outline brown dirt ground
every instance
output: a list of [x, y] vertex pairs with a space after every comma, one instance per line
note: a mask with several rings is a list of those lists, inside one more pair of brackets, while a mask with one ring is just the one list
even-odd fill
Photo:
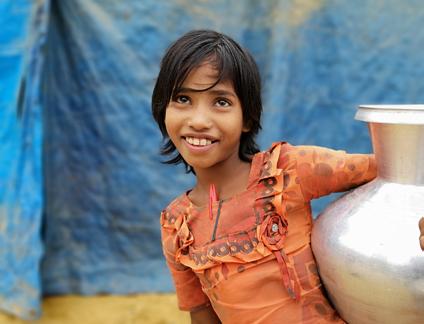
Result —
[[0, 324], [185, 324], [190, 322], [188, 313], [179, 311], [177, 307], [177, 302], [175, 294], [139, 294], [141, 295], [117, 296], [104, 295], [102, 296], [92, 296], [88, 297], [71, 295], [51, 297], [45, 298], [43, 302], [43, 315], [39, 320], [33, 321], [24, 321], [8, 315], [4, 313], [0, 313]]

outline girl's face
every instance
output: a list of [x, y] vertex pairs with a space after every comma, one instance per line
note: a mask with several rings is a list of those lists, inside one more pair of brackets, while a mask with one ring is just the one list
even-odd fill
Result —
[[197, 173], [203, 169], [207, 169], [218, 165], [227, 164], [231, 167], [241, 161], [238, 154], [241, 134], [250, 130], [243, 125], [242, 108], [231, 81], [224, 81], [205, 91], [198, 91], [209, 87], [216, 82], [218, 73], [211, 63], [206, 62], [192, 70], [185, 80], [180, 91], [171, 99], [166, 111], [165, 124], [169, 137], [183, 158]]

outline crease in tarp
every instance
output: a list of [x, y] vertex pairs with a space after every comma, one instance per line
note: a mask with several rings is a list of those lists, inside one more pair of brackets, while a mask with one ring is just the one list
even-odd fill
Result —
[[6, 312], [25, 319], [36, 319], [40, 314], [40, 300], [41, 294], [40, 266], [43, 250], [40, 233], [42, 218], [43, 188], [41, 161], [42, 139], [42, 123], [39, 90], [43, 58], [42, 54], [48, 22], [49, 1], [5, 1], [0, 8], [0, 19], [5, 20], [2, 26], [9, 26], [0, 35], [0, 61], [7, 63], [7, 68], [0, 76], [1, 91], [0, 100], [0, 136], [1, 140], [0, 151], [0, 276], [0, 309]]

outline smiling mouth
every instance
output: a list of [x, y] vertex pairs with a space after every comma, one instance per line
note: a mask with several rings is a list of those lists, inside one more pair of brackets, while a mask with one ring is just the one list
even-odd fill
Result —
[[210, 145], [213, 143], [217, 142], [217, 140], [213, 140], [204, 138], [186, 137], [184, 137], [185, 141], [189, 143], [190, 145], [197, 146], [201, 147]]

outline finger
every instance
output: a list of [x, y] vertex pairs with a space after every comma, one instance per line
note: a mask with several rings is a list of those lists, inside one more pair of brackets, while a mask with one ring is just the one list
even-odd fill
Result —
[[423, 233], [424, 235], [424, 217], [422, 218], [421, 218], [419, 222], [419, 226], [421, 233]]
[[424, 251], [424, 235], [420, 236], [420, 245], [422, 250]]

